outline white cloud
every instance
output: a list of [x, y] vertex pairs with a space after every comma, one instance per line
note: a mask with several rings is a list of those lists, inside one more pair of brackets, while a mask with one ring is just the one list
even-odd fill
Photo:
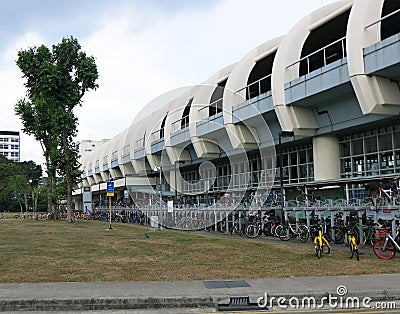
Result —
[[95, 56], [100, 75], [99, 83], [100, 88], [86, 97], [84, 106], [77, 111], [80, 118], [79, 137], [95, 139], [114, 136], [129, 126], [140, 109], [157, 96], [171, 89], [201, 83], [220, 69], [232, 63], [236, 62], [250, 50], [265, 41], [284, 34], [301, 18], [319, 6], [320, 0], [315, 0], [292, 6], [282, 5], [277, 6], [275, 1], [255, 0], [246, 1], [238, 0], [226, 0], [204, 10], [182, 11], [171, 18], [155, 8], [151, 11], [151, 15], [144, 16], [134, 7], [124, 7], [124, 11], [111, 15], [101, 23], [102, 27], [82, 42], [84, 50]]

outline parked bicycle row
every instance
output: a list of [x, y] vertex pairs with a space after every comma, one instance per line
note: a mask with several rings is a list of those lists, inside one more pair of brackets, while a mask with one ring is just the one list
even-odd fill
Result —
[[[148, 225], [155, 222], [167, 228], [183, 230], [202, 230], [215, 231], [245, 236], [249, 238], [266, 237], [276, 237], [284, 241], [295, 239], [305, 243], [310, 239], [314, 244], [316, 257], [321, 258], [323, 253], [330, 253], [330, 243], [344, 244], [349, 247], [353, 257], [359, 260], [358, 244], [370, 245], [377, 256], [383, 259], [393, 258], [396, 252], [400, 250], [399, 223], [400, 216], [398, 207], [382, 210], [367, 210], [363, 207], [342, 207], [344, 208], [327, 211], [323, 208], [303, 208], [285, 209], [281, 219], [279, 215], [275, 215], [275, 209], [263, 210], [235, 210], [237, 211], [204, 209], [194, 210], [160, 210], [116, 208], [112, 209], [112, 222], [138, 223]], [[109, 208], [97, 209], [93, 215], [87, 216], [76, 216], [84, 219], [97, 219], [105, 222], [109, 222]]]

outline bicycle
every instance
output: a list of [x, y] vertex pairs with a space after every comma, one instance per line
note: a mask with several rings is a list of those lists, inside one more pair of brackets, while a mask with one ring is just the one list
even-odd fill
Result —
[[327, 217], [321, 217], [321, 219], [315, 223], [315, 225], [319, 225], [321, 227], [323, 236], [325, 237], [327, 241], [331, 242], [332, 241], [331, 230], [332, 229], [331, 226], [330, 219]]
[[238, 233], [241, 237], [244, 232], [245, 234], [246, 227], [245, 218], [240, 216], [240, 214], [237, 214], [233, 216], [234, 220], [232, 226], [228, 229], [230, 229], [230, 234], [233, 235], [233, 233]]
[[398, 250], [400, 253], [400, 235], [398, 230], [394, 239], [388, 230], [386, 230], [385, 234], [386, 234], [384, 239], [378, 239], [374, 244], [373, 249], [374, 253], [377, 257], [381, 259], [388, 260], [392, 259], [395, 255]]
[[264, 205], [267, 207], [277, 207], [281, 206], [281, 197], [280, 192], [276, 191], [270, 191], [270, 192], [267, 197], [263, 205]]
[[325, 237], [322, 231], [322, 227], [319, 225], [315, 226], [313, 226], [311, 230], [311, 234], [313, 235], [313, 241], [315, 250], [315, 254], [318, 258], [319, 260], [322, 256], [322, 253], [329, 254], [330, 252], [330, 244], [328, 240]]
[[355, 254], [357, 261], [359, 261], [359, 251], [356, 236], [355, 238], [355, 234], [356, 234], [352, 228], [350, 228], [346, 227], [347, 239], [347, 244], [352, 254], [350, 258], [352, 260]]
[[[367, 244], [373, 246], [377, 238], [376, 235], [376, 229], [377, 224], [373, 222], [372, 218], [368, 217], [365, 225], [360, 224], [358, 221], [353, 221], [348, 224], [348, 228], [352, 229], [352, 233], [353, 232], [356, 239], [357, 244], [360, 244], [360, 236], [362, 233], [363, 239], [363, 244]], [[347, 246], [347, 241], [346, 244]]]
[[381, 206], [390, 205], [400, 205], [400, 200], [399, 196], [400, 192], [400, 188], [398, 185], [398, 177], [387, 182], [375, 182], [371, 183], [367, 190], [367, 195], [369, 195], [372, 201], [377, 208]]
[[280, 223], [279, 225], [280, 219], [276, 216], [264, 215], [262, 219], [261, 219], [259, 214], [256, 214], [255, 219], [255, 220], [251, 222], [247, 225], [245, 229], [245, 233], [248, 238], [255, 238], [261, 235], [262, 233], [266, 236], [274, 236], [279, 229]]
[[332, 241], [337, 244], [341, 244], [344, 243], [345, 233], [345, 228], [344, 221], [342, 213], [336, 213], [334, 217], [334, 224], [331, 229], [332, 229]]
[[300, 191], [301, 195], [298, 195], [296, 198], [296, 202], [297, 206], [311, 206], [316, 205], [320, 206], [326, 203], [326, 199], [321, 195], [314, 194], [311, 190], [309, 194], [308, 194], [302, 189], [300, 189]]
[[308, 226], [304, 224], [297, 221], [293, 225], [289, 220], [286, 224], [285, 223], [279, 233], [279, 238], [283, 241], [287, 241], [294, 237], [298, 237], [300, 241], [305, 242], [308, 240], [310, 233]]
[[261, 231], [263, 228], [263, 222], [261, 219], [260, 213], [258, 213], [254, 215], [250, 215], [249, 220], [249, 222], [245, 229], [245, 233], [248, 238], [255, 238], [261, 235]]

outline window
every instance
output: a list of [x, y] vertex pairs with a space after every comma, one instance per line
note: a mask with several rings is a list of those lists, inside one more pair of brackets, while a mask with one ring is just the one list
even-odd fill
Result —
[[396, 124], [383, 127], [370, 129], [360, 132], [343, 135], [340, 139], [340, 147], [341, 177], [374, 176], [385, 174], [389, 174], [400, 173], [400, 134], [396, 129]]

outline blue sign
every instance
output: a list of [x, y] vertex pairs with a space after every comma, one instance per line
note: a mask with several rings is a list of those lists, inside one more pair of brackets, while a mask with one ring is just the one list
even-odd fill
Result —
[[114, 193], [114, 182], [107, 182], [107, 193]]

